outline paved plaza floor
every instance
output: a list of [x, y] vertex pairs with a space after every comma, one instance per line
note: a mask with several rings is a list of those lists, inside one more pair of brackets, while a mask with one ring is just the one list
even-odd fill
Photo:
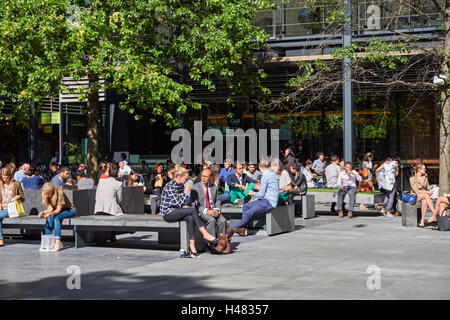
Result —
[[[257, 235], [233, 239], [234, 254], [221, 256], [202, 253], [198, 259], [179, 259], [177, 250], [152, 246], [156, 235], [144, 232], [120, 236], [119, 243], [109, 246], [74, 249], [73, 243], [65, 242], [68, 248], [56, 253], [43, 253], [39, 251], [39, 241], [14, 239], [7, 241], [5, 246], [0, 249], [0, 299], [129, 299], [337, 299], [450, 299], [450, 257], [449, 253], [450, 233], [430, 229], [406, 228], [401, 226], [401, 217], [359, 216], [353, 219], [339, 219], [335, 216], [321, 216], [308, 220], [296, 218], [296, 228], [294, 232], [268, 237]], [[81, 289], [68, 290], [67, 281], [70, 275], [66, 268], [74, 265], [80, 268]], [[373, 279], [379, 274], [379, 290]], [[138, 240], [139, 248], [132, 248]]]

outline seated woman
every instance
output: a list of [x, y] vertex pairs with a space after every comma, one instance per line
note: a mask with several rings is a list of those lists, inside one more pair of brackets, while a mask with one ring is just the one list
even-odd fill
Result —
[[122, 191], [123, 187], [121, 182], [117, 180], [118, 172], [118, 168], [116, 164], [109, 162], [107, 166], [105, 174], [106, 178], [100, 179], [97, 188], [96, 192], [95, 205], [94, 213], [102, 215], [123, 215], [124, 213], [120, 204], [122, 201]]
[[47, 181], [37, 174], [37, 170], [35, 166], [30, 166], [30, 167], [27, 173], [26, 171], [26, 176], [22, 181], [21, 183], [24, 190], [39, 190], [41, 189], [43, 184]]
[[144, 190], [144, 192], [146, 191], [146, 187], [144, 185], [140, 180], [140, 173], [133, 170], [132, 169], [128, 177], [126, 185], [129, 186], [143, 186]]
[[13, 179], [12, 171], [8, 168], [4, 168], [1, 170], [0, 189], [0, 246], [4, 245], [2, 230], [2, 223], [4, 218], [8, 217], [8, 204], [9, 204], [18, 200], [24, 201], [23, 192], [22, 187], [20, 182]]
[[433, 216], [428, 219], [427, 222], [429, 223], [436, 222], [437, 220], [437, 215], [442, 216], [447, 209], [450, 209], [450, 194], [444, 194], [444, 196], [438, 197], [433, 215]]
[[283, 205], [287, 205], [289, 202], [289, 193], [292, 188], [292, 181], [288, 171], [285, 170], [281, 161], [278, 159], [279, 160], [275, 160], [277, 166], [278, 164], [278, 169], [276, 173], [279, 180], [279, 191], [278, 204]]
[[244, 172], [244, 165], [241, 163], [235, 163], [234, 173], [229, 174], [227, 177], [226, 182], [229, 187], [230, 193], [230, 203], [237, 204], [240, 198], [245, 204], [249, 201], [251, 197], [247, 192], [251, 190], [255, 190], [255, 185], [257, 181], [247, 176]]
[[315, 182], [314, 183], [314, 178], [315, 174], [313, 173], [311, 169], [312, 167], [312, 162], [309, 158], [307, 161], [306, 159], [305, 167], [303, 171], [304, 176], [305, 175], [307, 183], [307, 187], [310, 188], [317, 188], [317, 186]]
[[55, 247], [50, 251], [60, 251], [63, 247], [61, 240], [61, 228], [63, 219], [67, 218], [71, 218], [75, 216], [76, 210], [71, 202], [67, 197], [62, 189], [57, 189], [52, 183], [48, 182], [42, 186], [42, 201], [46, 208], [46, 210], [40, 212], [38, 216], [47, 220], [45, 227], [45, 235], [51, 235], [53, 230], [56, 241]]
[[160, 210], [161, 193], [164, 187], [170, 180], [167, 174], [164, 170], [164, 166], [162, 162], [158, 162], [155, 166], [154, 172], [150, 175], [149, 182], [149, 189], [148, 189], [152, 196], [150, 201], [151, 203], [151, 210], [152, 214], [158, 214]]
[[291, 165], [290, 170], [290, 175], [292, 183], [292, 187], [290, 191], [289, 198], [289, 202], [293, 204], [293, 198], [297, 195], [305, 195], [307, 192], [308, 187], [305, 175], [301, 172], [302, 163], [295, 163]]
[[174, 173], [174, 179], [167, 183], [164, 188], [161, 197], [161, 213], [166, 222], [187, 221], [190, 252], [190, 257], [193, 258], [199, 255], [195, 246], [195, 226], [197, 226], [203, 237], [208, 244], [215, 246], [218, 240], [215, 237], [208, 233], [196, 209], [197, 208], [189, 207], [183, 205], [188, 198], [193, 185], [194, 184], [188, 183], [186, 184], [189, 178], [188, 170], [178, 165], [176, 165]]
[[410, 177], [410, 182], [411, 188], [413, 193], [417, 194], [417, 202], [422, 204], [421, 213], [422, 213], [420, 222], [418, 226], [424, 228], [425, 224], [424, 225], [426, 213], [428, 208], [434, 213], [435, 209], [434, 210], [433, 202], [430, 196], [433, 194], [432, 188], [429, 184], [426, 172], [426, 166], [422, 163], [418, 163], [414, 168], [414, 175]]

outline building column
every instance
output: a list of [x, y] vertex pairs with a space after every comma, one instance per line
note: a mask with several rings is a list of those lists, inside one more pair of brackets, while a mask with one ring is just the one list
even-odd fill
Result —
[[[348, 161], [353, 163], [354, 137], [353, 103], [352, 92], [352, 84], [351, 79], [352, 75], [351, 64], [351, 59], [348, 57], [344, 57], [343, 64], [343, 78], [344, 82], [343, 87], [344, 123], [344, 161]], [[345, 22], [343, 38], [343, 46], [344, 48], [350, 45], [352, 40], [351, 37], [351, 0], [347, 0], [345, 7], [345, 12], [344, 16]]]

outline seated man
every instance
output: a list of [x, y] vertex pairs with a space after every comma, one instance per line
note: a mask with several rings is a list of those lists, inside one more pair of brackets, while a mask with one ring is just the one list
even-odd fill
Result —
[[119, 171], [118, 175], [120, 179], [122, 177], [126, 177], [130, 174], [131, 170], [131, 167], [128, 166], [125, 162], [126, 161], [120, 161], [119, 164]]
[[73, 185], [72, 181], [69, 178], [70, 174], [70, 170], [66, 167], [62, 167], [60, 170], [59, 174], [54, 176], [51, 181], [52, 184], [57, 188], [61, 189], [65, 188], [69, 185]]
[[249, 177], [255, 180], [260, 181], [261, 175], [260, 171], [258, 170], [257, 169], [257, 165], [255, 164], [248, 164], [248, 166], [246, 170], [244, 170], [244, 174], [245, 174]]
[[263, 158], [260, 162], [259, 167], [262, 173], [261, 183], [260, 185], [259, 192], [248, 191], [248, 194], [259, 199], [244, 204], [242, 214], [242, 218], [234, 227], [227, 230], [227, 234], [231, 236], [235, 233], [237, 233], [241, 236], [245, 236], [247, 232], [245, 228], [252, 218], [258, 215], [264, 214], [277, 206], [279, 190], [279, 180], [275, 172], [278, 172], [278, 166], [274, 167], [270, 167], [270, 160], [267, 158]]
[[354, 209], [355, 199], [357, 191], [356, 180], [362, 181], [362, 177], [354, 170], [352, 170], [352, 162], [346, 162], [345, 166], [345, 170], [340, 172], [338, 178], [338, 185], [339, 189], [337, 197], [337, 207], [339, 218], [343, 218], [343, 213], [342, 209], [343, 201], [348, 192], [349, 198], [349, 208], [348, 217], [353, 219], [352, 213]]
[[229, 187], [230, 193], [230, 202], [236, 204], [237, 204], [240, 198], [246, 203], [252, 197], [247, 193], [251, 190], [254, 190], [257, 180], [250, 178], [244, 173], [243, 174], [244, 169], [244, 165], [241, 163], [236, 163], [235, 166], [234, 173], [228, 175], [226, 182]]
[[94, 189], [94, 180], [91, 178], [86, 178], [86, 175], [84, 171], [77, 171], [76, 175], [77, 185], [78, 190]]
[[339, 160], [338, 156], [334, 155], [332, 156], [331, 157], [331, 164], [326, 167], [325, 172], [327, 183], [326, 187], [330, 189], [338, 189], [338, 177], [340, 172], [342, 171], [340, 166], [339, 165]]
[[192, 205], [196, 207], [201, 219], [205, 222], [208, 233], [214, 236], [216, 235], [216, 224], [218, 227], [218, 233], [224, 234], [226, 230], [226, 218], [222, 216], [220, 212], [221, 206], [218, 197], [218, 191], [216, 186], [212, 181], [212, 173], [211, 169], [207, 168], [202, 170], [200, 177], [201, 182], [194, 184], [190, 195]]

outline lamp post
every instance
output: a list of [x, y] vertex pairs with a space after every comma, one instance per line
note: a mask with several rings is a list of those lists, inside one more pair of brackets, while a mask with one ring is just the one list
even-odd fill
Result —
[[[351, 60], [347, 55], [343, 60], [343, 102], [344, 108], [343, 112], [344, 118], [344, 139], [343, 143], [344, 147], [344, 161], [353, 162], [353, 136], [354, 132], [353, 109], [352, 88], [351, 75], [352, 77]], [[345, 48], [351, 45], [352, 38], [351, 31], [351, 0], [346, 0], [344, 16], [345, 21], [343, 37], [343, 47]]]

